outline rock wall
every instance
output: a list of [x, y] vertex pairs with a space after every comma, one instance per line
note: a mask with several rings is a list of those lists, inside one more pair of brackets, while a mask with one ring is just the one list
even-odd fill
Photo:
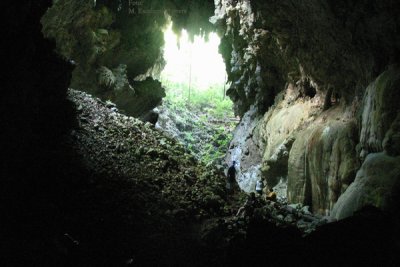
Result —
[[399, 201], [400, 157], [391, 157], [383, 152], [369, 154], [357, 174], [355, 181], [350, 186], [346, 192], [342, 195], [334, 206], [332, 212], [332, 216], [337, 219], [342, 219], [350, 216], [362, 207], [368, 205], [373, 205], [379, 207], [388, 211], [393, 210], [398, 210], [399, 206]]
[[[362, 151], [360, 156], [363, 157], [367, 154], [375, 152], [381, 152], [385, 147], [385, 150], [390, 150], [391, 154], [398, 155], [398, 139], [389, 137], [396, 132], [394, 123], [398, 121], [399, 109], [398, 105], [400, 97], [400, 93], [398, 91], [400, 87], [400, 76], [399, 67], [391, 66], [389, 70], [380, 75], [375, 81], [370, 84], [366, 90], [363, 101], [363, 108], [361, 120], [361, 130], [360, 143]], [[389, 129], [393, 130], [388, 134]]]
[[357, 175], [355, 180], [339, 199], [333, 208], [332, 215], [338, 219], [342, 219], [351, 215], [365, 205], [373, 205], [386, 210], [399, 210], [400, 175], [399, 162], [400, 158], [399, 147], [400, 143], [399, 134], [400, 110], [397, 104], [400, 100], [400, 68], [392, 66], [389, 70], [380, 75], [377, 79], [368, 86], [365, 93], [363, 103], [363, 111], [361, 119], [360, 153], [360, 157], [365, 159]]
[[350, 104], [354, 96], [362, 94], [364, 88], [391, 63], [399, 60], [399, 38], [396, 33], [398, 25], [395, 13], [400, 9], [399, 4], [392, 1], [382, 1], [372, 0], [368, 2], [354, 1], [287, 1], [243, 0], [237, 1], [217, 0], [215, 15], [210, 19], [218, 29], [222, 37], [220, 49], [225, 60], [229, 80], [233, 83], [227, 94], [234, 100], [237, 114], [243, 115], [254, 103], [262, 115], [274, 102], [274, 97], [284, 88], [287, 81], [295, 83], [305, 76], [314, 80], [323, 91], [332, 90], [341, 94]]
[[54, 5], [48, 10], [42, 19], [43, 31], [46, 37], [55, 39], [59, 53], [76, 64], [70, 87], [88, 92], [104, 100], [110, 100], [116, 103], [120, 111], [135, 117], [148, 118], [147, 113], [161, 103], [161, 99], [165, 96], [165, 91], [160, 82], [148, 77], [156, 77], [165, 65], [162, 55], [164, 42], [163, 31], [168, 19], [164, 12], [168, 13], [174, 23], [174, 30], [179, 33], [182, 28], [187, 28], [192, 38], [194, 34], [204, 34], [210, 31], [213, 25], [207, 21], [214, 8], [213, 1], [165, 1], [153, 0], [149, 1], [68, 0], [64, 1], [54, 1]]
[[226, 166], [231, 166], [233, 161], [237, 162], [236, 167], [237, 174], [236, 179], [241, 189], [247, 192], [254, 191], [256, 181], [261, 177], [261, 173], [260, 169], [262, 160], [261, 148], [259, 142], [260, 138], [258, 132], [257, 126], [262, 118], [256, 114], [256, 110], [253, 106], [249, 111], [245, 113], [240, 122], [234, 131], [234, 135], [229, 147], [225, 160]]
[[269, 186], [275, 186], [282, 177], [286, 178], [288, 170], [288, 165], [289, 153], [295, 140], [295, 134], [300, 130], [310, 124], [314, 119], [320, 105], [320, 94], [312, 98], [304, 98], [299, 95], [302, 88], [289, 84], [285, 93], [283, 101], [277, 99], [277, 103], [264, 115], [262, 123], [260, 125], [260, 135], [262, 138], [263, 155], [262, 170], [263, 176], [266, 180]]
[[[355, 148], [357, 143], [357, 128], [354, 120], [343, 119], [343, 113], [338, 106], [336, 109], [321, 114], [319, 118], [311, 125], [304, 130], [297, 133], [296, 138], [290, 152], [288, 166], [288, 201], [294, 203], [298, 202], [312, 206], [314, 212], [325, 214], [329, 214], [329, 211], [337, 200], [340, 194], [344, 192], [349, 185], [354, 179], [355, 174], [359, 165]], [[324, 122], [324, 115], [327, 119]]]
[[143, 16], [130, 14], [129, 1], [119, 1], [122, 6], [116, 6], [118, 1], [82, 1], [71, 0], [67, 1], [56, 1], [42, 18], [43, 30], [46, 37], [55, 39], [58, 52], [76, 65], [72, 78], [71, 87], [89, 92], [105, 100], [109, 99], [117, 103], [118, 107], [127, 114], [138, 117], [146, 113], [158, 105], [165, 95], [164, 90], [159, 82], [149, 79], [143, 82], [135, 82], [134, 78], [149, 71], [156, 64], [160, 69], [163, 65], [161, 49], [163, 42], [162, 27], [166, 22], [165, 17], [154, 14]]
[[[204, 20], [215, 6], [215, 11], [210, 20], [222, 37], [220, 51], [224, 58], [231, 87], [226, 92], [234, 102], [235, 111], [242, 119], [236, 130], [226, 158], [227, 165], [233, 160], [238, 160], [238, 182], [245, 191], [253, 190], [255, 181], [260, 177], [265, 178], [269, 186], [274, 186], [280, 181], [288, 181], [288, 200], [311, 205], [313, 210], [320, 213], [328, 213], [338, 199], [352, 183], [359, 168], [363, 169], [369, 154], [383, 152], [391, 158], [399, 154], [399, 118], [397, 105], [398, 97], [398, 64], [400, 60], [400, 38], [398, 34], [400, 3], [388, 0], [350, 1], [325, 1], [222, 0], [210, 1], [154, 1], [145, 2], [149, 10], [186, 10], [181, 14], [170, 12], [177, 31], [183, 27], [190, 28], [191, 34], [208, 31], [213, 27]], [[70, 1], [56, 1], [42, 20], [44, 34], [56, 40], [58, 50], [76, 66], [72, 79], [72, 85], [116, 102], [120, 109], [131, 115], [140, 116], [159, 103], [164, 94], [160, 83], [145, 76], [161, 68], [162, 28], [167, 19], [154, 12], [139, 16], [129, 14], [129, 2], [109, 1]], [[383, 207], [382, 202], [370, 201], [374, 205]]]
[[[390, 206], [382, 203], [394, 203], [383, 195], [387, 188], [394, 188], [397, 170], [386, 174], [391, 178], [381, 179], [385, 189], [379, 191], [379, 197], [367, 197], [368, 201], [354, 202], [354, 187], [363, 179], [374, 181], [373, 174], [364, 175], [375, 157], [364, 161], [368, 154], [385, 151], [386, 155], [394, 158], [398, 155], [399, 145], [398, 109], [394, 103], [398, 103], [397, 80], [399, 69], [395, 65], [399, 63], [400, 40], [396, 32], [400, 24], [395, 15], [400, 9], [400, 4], [392, 1], [260, 1], [239, 1], [217, 0], [215, 14], [210, 20], [216, 27], [222, 37], [220, 49], [227, 67], [228, 79], [233, 83], [227, 92], [235, 104], [235, 112], [243, 118], [237, 129], [226, 158], [227, 164], [235, 159], [239, 161], [239, 185], [246, 191], [252, 191], [255, 180], [262, 176], [270, 187], [276, 186], [279, 181], [287, 181], [287, 196], [289, 202], [299, 202], [311, 206], [313, 211], [322, 214], [329, 214], [333, 208], [336, 218], [342, 218], [368, 204], [384, 208]], [[382, 159], [380, 166], [389, 168], [395, 159]], [[336, 201], [342, 208], [348, 206], [350, 211], [339, 212], [335, 205]], [[249, 159], [248, 154], [256, 155]]]

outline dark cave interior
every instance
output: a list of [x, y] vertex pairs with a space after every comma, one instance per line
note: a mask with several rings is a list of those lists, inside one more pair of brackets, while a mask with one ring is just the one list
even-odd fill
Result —
[[[400, 3], [391, 0], [311, 1], [169, 1], [147, 0], [140, 2], [149, 10], [169, 10], [177, 32], [184, 27], [192, 35], [216, 31], [222, 36], [220, 48], [231, 84], [226, 94], [234, 101], [234, 110], [251, 138], [234, 138], [227, 154], [227, 164], [236, 157], [235, 147], [243, 144], [250, 152], [243, 151], [240, 168], [243, 175], [257, 162], [267, 182], [273, 183], [284, 169], [288, 177], [288, 200], [294, 203], [311, 203], [314, 213], [335, 212], [340, 219], [320, 226], [306, 236], [296, 227], [279, 225], [254, 211], [254, 215], [243, 222], [234, 217], [246, 194], [242, 192], [232, 199], [226, 196], [224, 174], [210, 166], [202, 166], [171, 139], [157, 133], [152, 125], [126, 116], [133, 116], [145, 120], [165, 95], [160, 82], [150, 77], [141, 81], [133, 79], [161, 63], [162, 29], [167, 20], [157, 12], [131, 18], [128, 11], [130, 1], [92, 1], [61, 0], [57, 1], [43, 0], [18, 2], [6, 0], [2, 2], [3, 20], [2, 56], [8, 64], [2, 72], [2, 95], [0, 99], [1, 133], [1, 242], [0, 266], [213, 266], [263, 264], [264, 259], [268, 264], [323, 266], [399, 266], [400, 238], [400, 180], [399, 95]], [[269, 148], [274, 133], [261, 123], [266, 118], [281, 120], [277, 113], [293, 104], [317, 103], [318, 114], [309, 112], [315, 120], [300, 125], [295, 141], [291, 136], [277, 144], [286, 149], [272, 157], [278, 146]], [[365, 198], [350, 195], [366, 174], [371, 174], [371, 185], [361, 191]], [[332, 165], [341, 176], [335, 180], [324, 180]], [[261, 139], [266, 149], [255, 156], [253, 148], [259, 147], [254, 138]], [[335, 132], [333, 137], [316, 127], [325, 123]], [[102, 77], [115, 77], [111, 86], [105, 86]], [[89, 94], [67, 91], [69, 87], [82, 90]], [[111, 111], [115, 107], [125, 111], [124, 115]], [[337, 147], [339, 156], [331, 156]], [[236, 136], [243, 130], [238, 126]]]

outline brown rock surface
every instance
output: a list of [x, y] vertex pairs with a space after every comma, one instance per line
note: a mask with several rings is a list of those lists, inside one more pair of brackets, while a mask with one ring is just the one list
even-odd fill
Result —
[[357, 128], [354, 121], [336, 120], [343, 117], [343, 114], [338, 107], [337, 109], [328, 113], [322, 113], [321, 118], [325, 116], [329, 118], [327, 121], [319, 120], [305, 130], [298, 133], [289, 156], [288, 185], [288, 200], [295, 203], [299, 202], [312, 206], [314, 212], [323, 214], [328, 212], [336, 201], [338, 197], [347, 187], [353, 180], [358, 167], [358, 162], [355, 148], [357, 141]]

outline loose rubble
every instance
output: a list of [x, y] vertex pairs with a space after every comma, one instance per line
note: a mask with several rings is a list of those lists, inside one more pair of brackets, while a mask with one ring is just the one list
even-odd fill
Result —
[[115, 177], [125, 177], [135, 184], [140, 184], [148, 188], [143, 194], [150, 194], [168, 203], [165, 213], [169, 215], [186, 217], [190, 215], [209, 216], [213, 214], [222, 214], [224, 205], [224, 178], [217, 170], [198, 164], [194, 156], [184, 152], [185, 148], [179, 143], [155, 129], [153, 125], [119, 113], [115, 105], [109, 101], [105, 103], [98, 98], [94, 99], [89, 94], [69, 89], [69, 99], [76, 103], [80, 127], [71, 133], [74, 145], [85, 160], [88, 167], [99, 173], [108, 175], [111, 180]]
[[[168, 240], [171, 231], [178, 231], [175, 235], [175, 242], [187, 235], [181, 228], [189, 227], [191, 236], [206, 248], [226, 248], [238, 242], [246, 242], [247, 234], [253, 230], [253, 221], [261, 221], [267, 223], [275, 229], [295, 228], [305, 236], [320, 225], [329, 221], [325, 218], [314, 216], [306, 206], [286, 204], [284, 196], [276, 202], [266, 201], [258, 196], [249, 213], [236, 214], [248, 196], [241, 191], [229, 196], [225, 191], [225, 175], [210, 165], [206, 166], [198, 161], [193, 155], [186, 153], [183, 145], [158, 130], [151, 124], [120, 114], [116, 106], [111, 101], [104, 102], [85, 93], [69, 89], [68, 99], [75, 104], [79, 124], [70, 134], [69, 143], [81, 157], [91, 176], [87, 178], [90, 185], [89, 192], [84, 192], [93, 201], [101, 201], [81, 210], [90, 210], [88, 217], [89, 226], [98, 221], [106, 222], [117, 217], [123, 228], [130, 229], [128, 233], [120, 229], [122, 235], [131, 236], [137, 240], [129, 241], [141, 248], [150, 244], [148, 232], [161, 231], [154, 239], [150, 246], [164, 238]], [[102, 206], [111, 207], [112, 214], [105, 214]], [[143, 237], [142, 244], [138, 240], [138, 236]], [[85, 240], [75, 233], [71, 233], [81, 238], [84, 245]]]
[[224, 237], [219, 239], [221, 247], [228, 246], [232, 240], [245, 240], [250, 227], [252, 227], [251, 223], [254, 221], [263, 221], [280, 228], [297, 228], [302, 235], [304, 237], [315, 231], [317, 227], [335, 221], [335, 220], [329, 217], [324, 217], [312, 214], [309, 210], [309, 206], [303, 206], [300, 204], [287, 204], [280, 202], [274, 202], [257, 198], [256, 202], [251, 208], [251, 215], [245, 213], [240, 215], [226, 217], [209, 221], [202, 229], [202, 238], [207, 244], [215, 242], [215, 235], [221, 235]]

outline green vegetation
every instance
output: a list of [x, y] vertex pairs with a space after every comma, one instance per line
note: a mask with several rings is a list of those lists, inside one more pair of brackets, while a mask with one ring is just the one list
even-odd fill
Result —
[[165, 42], [164, 51], [165, 66], [159, 78], [166, 91], [159, 123], [160, 127], [182, 142], [188, 150], [206, 163], [220, 164], [225, 155], [231, 139], [233, 129], [237, 121], [233, 112], [233, 103], [225, 94], [229, 85], [225, 84], [226, 78], [225, 64], [217, 49], [221, 41], [216, 33], [210, 33], [207, 38], [197, 35], [190, 38], [184, 29], [178, 37], [171, 29], [175, 25], [171, 24], [164, 30], [164, 38]]
[[199, 159], [206, 163], [218, 163], [224, 157], [232, 137], [232, 132], [237, 122], [233, 114], [232, 103], [230, 99], [223, 96], [224, 89], [223, 86], [210, 86], [206, 91], [196, 87], [192, 88], [189, 99], [189, 89], [186, 84], [170, 81], [164, 77], [162, 79], [163, 86], [167, 87], [166, 90], [167, 95], [164, 99], [163, 109], [168, 110], [168, 116], [175, 124], [181, 140], [189, 151], [196, 155]]
[[[166, 90], [167, 95], [165, 99], [175, 106], [182, 108], [184, 107], [189, 109], [203, 112], [219, 120], [222, 120], [234, 117], [232, 102], [228, 97], [224, 96], [224, 90], [223, 85], [214, 85], [205, 90], [192, 85], [190, 91], [187, 84], [170, 81], [167, 77], [162, 77], [162, 83]], [[202, 118], [207, 119], [203, 115]]]

